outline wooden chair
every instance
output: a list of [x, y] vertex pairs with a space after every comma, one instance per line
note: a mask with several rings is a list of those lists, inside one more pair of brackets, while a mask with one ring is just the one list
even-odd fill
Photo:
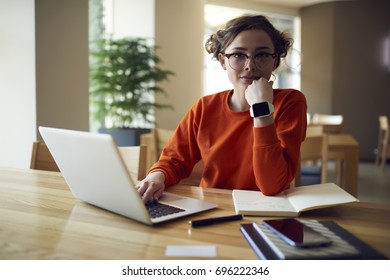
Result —
[[124, 146], [118, 147], [120, 153], [133, 181], [135, 179], [139, 181], [145, 178], [147, 171], [146, 159], [147, 155], [147, 148], [144, 144], [139, 146]]
[[[129, 171], [132, 178], [139, 180], [143, 179], [146, 175], [146, 146], [135, 146], [133, 147], [119, 147], [119, 151]], [[60, 171], [46, 144], [40, 141], [37, 141], [33, 143], [33, 146], [30, 167], [31, 169], [51, 171]]]
[[323, 132], [326, 133], [344, 133], [345, 129], [344, 121], [342, 115], [336, 115], [318, 114], [314, 114], [309, 125], [310, 126], [322, 126]]
[[299, 163], [298, 166], [297, 171], [295, 177], [291, 183], [290, 186], [290, 188], [294, 188], [302, 185], [301, 178], [302, 174], [301, 176], [301, 166]]
[[157, 162], [163, 149], [169, 140], [172, 136], [175, 130], [171, 130], [159, 128], [153, 128], [152, 131], [152, 142], [154, 153], [154, 161]]
[[308, 125], [306, 131], [306, 136], [309, 137], [314, 136], [318, 136], [324, 134], [324, 127], [320, 125]]
[[307, 119], [307, 125], [311, 124], [311, 114], [310, 113], [306, 113]]
[[59, 172], [60, 171], [46, 144], [40, 141], [37, 141], [33, 143], [31, 159], [30, 166], [31, 169], [42, 170]]
[[[324, 134], [324, 127], [321, 125], [309, 125], [311, 126], [307, 126], [306, 135], [306, 137], [321, 136]], [[307, 163], [313, 164], [316, 162], [308, 160], [304, 162]], [[318, 163], [320, 164], [319, 160], [315, 161]]]
[[378, 143], [376, 159], [376, 164], [380, 166], [381, 171], [383, 172], [385, 167], [386, 161], [390, 158], [389, 139], [389, 128], [388, 117], [384, 115], [380, 115], [382, 116], [379, 116], [379, 130]]
[[307, 126], [309, 127], [307, 128], [314, 128], [312, 129], [318, 128], [322, 130], [324, 132], [322, 133], [335, 134], [340, 134], [345, 132], [345, 128], [344, 124], [323, 124], [311, 124]]
[[[296, 176], [300, 176], [300, 180], [299, 178], [295, 180], [296, 184], [303, 185], [307, 185], [319, 183], [326, 183], [328, 180], [328, 136], [325, 134], [307, 136], [305, 140], [301, 145], [300, 160], [300, 166]], [[315, 163], [319, 161], [320, 162], [319, 166]]]
[[343, 123], [343, 117], [342, 115], [338, 115], [322, 114], [317, 113], [313, 114], [311, 121], [312, 124], [320, 124], [335, 125], [339, 125]]
[[[340, 185], [341, 183], [341, 172], [342, 162], [344, 159], [344, 154], [339, 152], [333, 151], [328, 151], [327, 157], [329, 161], [335, 161], [335, 165], [336, 183]], [[306, 135], [307, 137], [314, 136], [318, 136], [324, 134], [329, 134], [329, 130], [325, 128], [328, 127], [336, 127], [340, 125], [310, 125], [308, 126], [307, 127]], [[330, 133], [339, 133], [343, 130], [338, 130], [340, 131], [333, 131]]]

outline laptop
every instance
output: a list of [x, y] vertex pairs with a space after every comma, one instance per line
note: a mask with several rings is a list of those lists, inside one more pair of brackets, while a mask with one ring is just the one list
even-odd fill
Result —
[[[40, 126], [39, 130], [47, 146], [74, 196], [81, 200], [93, 205], [127, 217], [134, 220], [150, 225], [164, 222], [215, 208], [219, 205], [201, 200], [180, 196], [166, 192], [163, 193], [158, 202], [151, 205], [145, 205], [136, 189], [115, 142], [111, 135], [55, 128], [44, 127]], [[156, 209], [162, 208], [169, 208], [162, 211]]]

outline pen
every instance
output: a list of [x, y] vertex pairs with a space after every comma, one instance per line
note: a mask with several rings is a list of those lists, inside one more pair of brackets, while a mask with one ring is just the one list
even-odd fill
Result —
[[231, 221], [241, 220], [244, 217], [240, 214], [237, 215], [227, 216], [222, 217], [210, 218], [199, 220], [190, 221], [189, 223], [190, 223], [192, 227], [200, 227], [209, 225], [214, 224], [226, 222]]

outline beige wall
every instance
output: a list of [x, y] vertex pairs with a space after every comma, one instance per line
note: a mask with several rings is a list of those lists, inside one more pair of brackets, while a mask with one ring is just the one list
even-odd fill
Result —
[[251, 0], [206, 0], [207, 5], [208, 4], [222, 6], [243, 9], [255, 12], [264, 13], [283, 15], [294, 16], [299, 16], [299, 8], [278, 5], [278, 1], [268, 2], [263, 3]]
[[308, 113], [328, 113], [332, 111], [333, 68], [334, 62], [333, 58], [334, 48], [334, 30], [333, 26], [334, 20], [333, 5], [324, 5], [319, 8], [315, 6], [301, 11], [302, 22], [301, 23], [301, 46], [302, 56], [301, 89], [305, 94], [308, 101]]
[[156, 32], [155, 42], [160, 48], [157, 53], [161, 58], [163, 62], [161, 67], [173, 71], [176, 75], [162, 85], [168, 94], [167, 97], [161, 95], [157, 96], [156, 100], [161, 103], [168, 103], [173, 105], [174, 110], [165, 110], [156, 112], [156, 120], [159, 127], [170, 129], [174, 129], [192, 104], [203, 95], [203, 82], [202, 78], [203, 60], [204, 7], [204, 0], [156, 0], [155, 6], [156, 10], [155, 28]]
[[315, 5], [301, 10], [302, 22], [302, 51], [304, 60], [302, 67], [302, 90], [308, 98], [309, 112], [344, 114], [347, 132], [352, 134], [360, 142], [360, 155], [362, 159], [374, 159], [373, 150], [377, 147], [378, 131], [378, 115], [383, 114], [390, 116], [389, 98], [390, 94], [390, 72], [384, 64], [383, 53], [383, 42], [390, 34], [390, 18], [388, 14], [390, 10], [390, 2], [383, 0], [376, 0], [372, 1], [346, 1]]
[[36, 29], [36, 89], [37, 125], [50, 126], [89, 131], [89, 126], [88, 73], [89, 69], [88, 62], [88, 0], [70, 0], [66, 1], [58, 0], [35, 0]]

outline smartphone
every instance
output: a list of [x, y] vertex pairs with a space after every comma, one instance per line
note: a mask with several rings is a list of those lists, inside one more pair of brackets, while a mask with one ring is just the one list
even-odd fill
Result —
[[292, 246], [305, 248], [310, 247], [323, 246], [327, 246], [331, 244], [332, 240], [299, 221], [291, 218], [292, 219], [282, 219], [264, 220], [263, 224], [269, 229], [290, 245]]

